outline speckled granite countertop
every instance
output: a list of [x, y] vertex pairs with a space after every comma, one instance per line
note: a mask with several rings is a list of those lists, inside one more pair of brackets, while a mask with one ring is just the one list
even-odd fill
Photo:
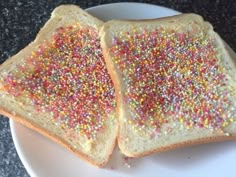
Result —
[[[114, 2], [126, 2], [122, 1], [100, 0], [96, 2], [90, 0], [86, 1], [82, 0], [81, 1], [67, 0], [66, 1], [60, 0], [31, 0], [27, 1], [21, 0], [7, 0], [9, 1], [0, 0], [0, 63], [4, 62], [9, 57], [15, 54], [31, 41], [32, 41], [39, 30], [50, 16], [51, 11], [58, 5], [71, 3], [76, 4], [84, 8], [86, 8], [102, 4]], [[212, 23], [215, 29], [228, 44], [236, 51], [236, 0], [218, 0], [214, 1], [204, 0], [206, 1], [198, 0], [193, 1], [189, 0], [163, 0], [155, 1], [149, 0], [145, 1], [141, 0], [139, 1], [129, 1], [132, 2], [141, 2], [155, 4], [171, 8], [183, 12], [194, 12], [199, 14]], [[9, 121], [6, 117], [0, 116], [0, 177], [28, 177], [28, 174], [21, 162], [16, 152], [12, 139], [9, 125]]]

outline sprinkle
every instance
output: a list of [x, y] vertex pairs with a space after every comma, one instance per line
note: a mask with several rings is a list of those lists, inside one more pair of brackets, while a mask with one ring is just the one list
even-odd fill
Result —
[[107, 71], [101, 49], [97, 30], [92, 27], [86, 29], [82, 28], [77, 24], [74, 25], [60, 28], [53, 34], [52, 39], [46, 41], [38, 47], [38, 49], [32, 52], [30, 56], [26, 57], [24, 63], [18, 66], [16, 71], [9, 72], [4, 79], [6, 84], [3, 86], [6, 90], [17, 98], [22, 95], [29, 97], [33, 105], [38, 113], [45, 112], [50, 112], [57, 126], [65, 127], [76, 130], [80, 134], [85, 136], [90, 139], [95, 139], [98, 132], [104, 128], [104, 116], [112, 112], [115, 106], [114, 93], [113, 85]]
[[127, 168], [131, 168], [131, 165], [127, 163], [124, 163], [124, 164]]
[[129, 161], [130, 160], [133, 158], [125, 156], [123, 158], [124, 162], [124, 164], [127, 168], [131, 168], [131, 165]]
[[[114, 35], [112, 46], [109, 51], [112, 55], [112, 59], [117, 65], [123, 79], [122, 84], [125, 88], [125, 95], [124, 100], [130, 111], [130, 117], [127, 121], [133, 128], [135, 132], [145, 134], [146, 127], [150, 127], [151, 131], [147, 133], [151, 138], [154, 131], [159, 132], [163, 125], [171, 121], [176, 121], [180, 122], [183, 128], [190, 129], [194, 127], [218, 130], [228, 126], [230, 123], [235, 121], [236, 107], [230, 98], [233, 94], [235, 88], [227, 79], [225, 72], [227, 71], [223, 64], [218, 48], [215, 47], [215, 39], [202, 31], [198, 33], [191, 31], [184, 33], [173, 30], [169, 31], [162, 28], [158, 28], [147, 33], [144, 29], [133, 28], [133, 30], [127, 34], [121, 32], [119, 38]], [[168, 133], [172, 131], [165, 130], [164, 133]], [[196, 27], [195, 31], [200, 29]]]
[[129, 158], [130, 157], [125, 156], [124, 158], [125, 162], [128, 162]]

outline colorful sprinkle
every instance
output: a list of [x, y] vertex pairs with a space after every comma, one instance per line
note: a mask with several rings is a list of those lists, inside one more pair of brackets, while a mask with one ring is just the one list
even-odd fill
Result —
[[124, 163], [123, 163], [125, 167], [130, 168], [131, 168], [131, 163], [129, 162], [133, 159], [130, 157], [124, 156], [123, 159]]
[[86, 28], [81, 28], [77, 23], [76, 25], [58, 28], [51, 40], [45, 41], [42, 45], [38, 46], [37, 50], [32, 52], [31, 56], [27, 57], [24, 63], [17, 66], [17, 70], [10, 72], [5, 78], [5, 88], [8, 92], [17, 97], [23, 95], [27, 96], [32, 102], [38, 112], [51, 111], [54, 122], [62, 127], [74, 129], [79, 133], [90, 139], [95, 139], [97, 134], [104, 126], [104, 116], [115, 110], [114, 88], [105, 66], [105, 62], [101, 51], [99, 38], [96, 30], [92, 27]]
[[[166, 124], [170, 121], [176, 121], [182, 124], [185, 128], [190, 129], [193, 127], [206, 128], [214, 130], [219, 130], [229, 125], [230, 123], [235, 121], [236, 113], [236, 106], [230, 99], [231, 96], [236, 94], [225, 73], [225, 69], [221, 62], [217, 62], [222, 60], [218, 50], [215, 46], [215, 40], [202, 32], [195, 34], [191, 31], [184, 33], [178, 32], [174, 30], [169, 31], [161, 28], [148, 32], [142, 29], [135, 29], [131, 32], [121, 32], [119, 38], [114, 35], [112, 47], [109, 49], [112, 55], [112, 59], [117, 65], [123, 79], [122, 85], [126, 88], [124, 99], [130, 110], [130, 117], [126, 121], [133, 126], [135, 131], [142, 132], [147, 127], [152, 128], [151, 138], [154, 132], [158, 133], [164, 124]], [[166, 133], [171, 132], [171, 128], [167, 126]]]

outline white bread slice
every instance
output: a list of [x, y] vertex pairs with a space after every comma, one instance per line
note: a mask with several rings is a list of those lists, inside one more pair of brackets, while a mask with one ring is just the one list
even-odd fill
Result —
[[75, 153], [80, 157], [96, 166], [102, 167], [106, 164], [114, 148], [118, 131], [118, 127], [115, 110], [114, 88], [112, 82], [105, 66], [105, 62], [102, 54], [98, 32], [99, 28], [103, 25], [103, 22], [89, 14], [75, 5], [61, 5], [53, 11], [51, 17], [38, 34], [35, 40], [17, 54], [6, 61], [0, 67], [0, 113], [21, 123], [28, 127], [37, 131], [69, 149]]
[[124, 154], [131, 157], [138, 157], [179, 147], [196, 144], [236, 139], [236, 69], [235, 61], [229, 55], [220, 37], [213, 31], [212, 27], [208, 22], [204, 22], [201, 16], [194, 14], [184, 14], [176, 16], [150, 20], [131, 21], [113, 20], [104, 24], [100, 31], [102, 49], [108, 69], [114, 83], [116, 92], [119, 122], [119, 128], [118, 143], [119, 147]]

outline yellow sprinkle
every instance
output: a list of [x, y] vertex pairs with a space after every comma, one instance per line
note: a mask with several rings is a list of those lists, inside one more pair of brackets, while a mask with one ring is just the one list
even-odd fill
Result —
[[234, 122], [234, 119], [232, 118], [229, 119], [230, 122]]
[[192, 127], [188, 125], [188, 126], [185, 127], [187, 128], [188, 130]]
[[181, 118], [180, 116], [179, 120], [182, 124], [184, 120], [182, 117]]
[[228, 122], [224, 122], [222, 126], [225, 127], [230, 124]]
[[205, 128], [207, 126], [209, 122], [208, 119], [206, 119], [205, 118], [204, 123]]
[[32, 52], [32, 56], [35, 56], [36, 54], [33, 50]]

